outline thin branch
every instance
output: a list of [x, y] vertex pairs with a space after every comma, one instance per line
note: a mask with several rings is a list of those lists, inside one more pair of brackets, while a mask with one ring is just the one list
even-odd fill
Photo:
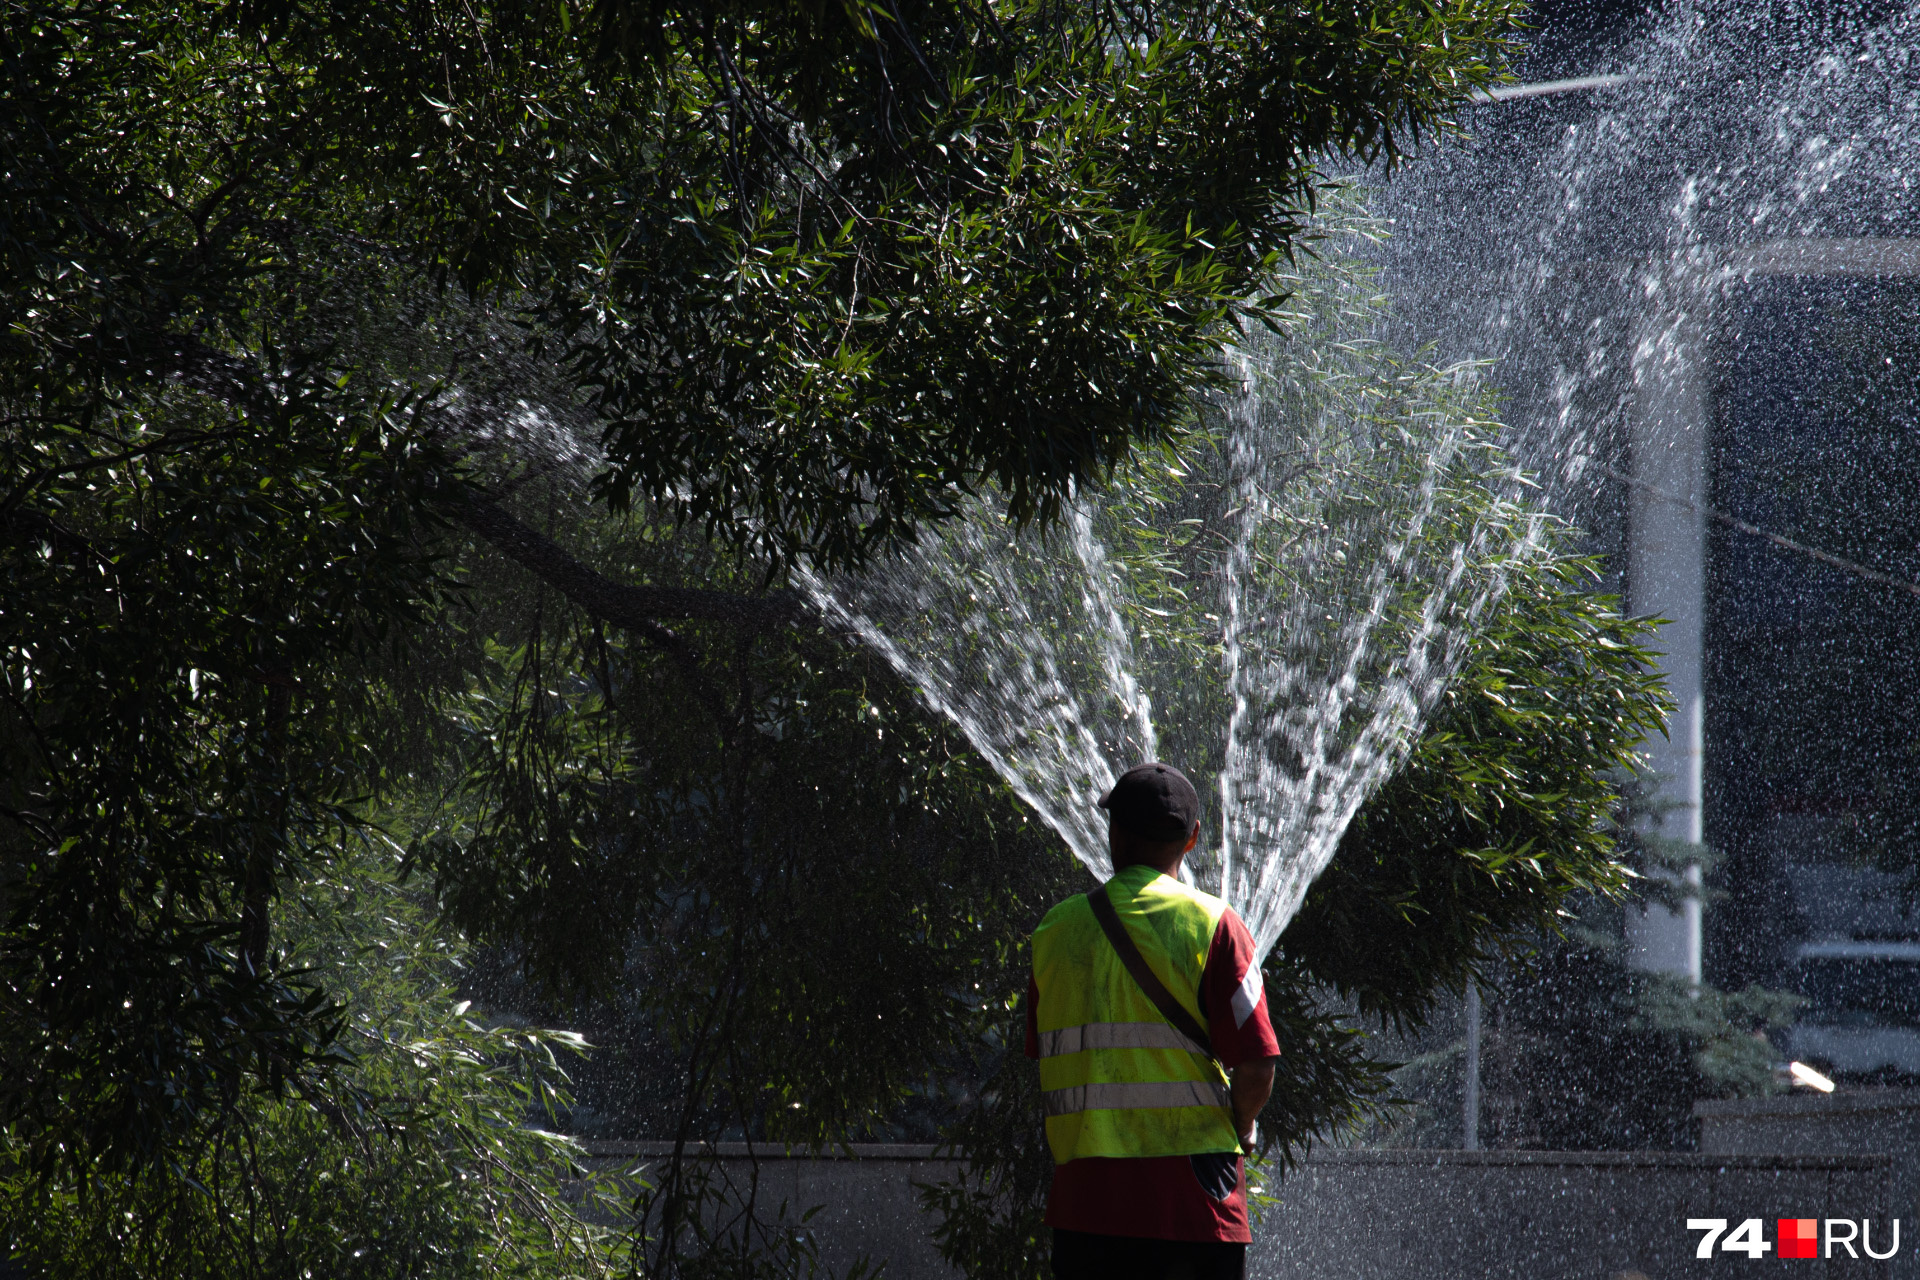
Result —
[[211, 445], [231, 443], [237, 434], [230, 431], [191, 433], [168, 432], [150, 445], [129, 447], [117, 453], [91, 456], [80, 461], [58, 466], [46, 466], [33, 471], [0, 501], [0, 513], [12, 511], [37, 488], [48, 481], [63, 477], [71, 478], [90, 470], [114, 466], [139, 459], [192, 452]]
[[[739, 628], [793, 627], [804, 617], [798, 597], [786, 592], [755, 598], [690, 588], [635, 586], [618, 583], [588, 568], [560, 546], [492, 502], [473, 499], [452, 513], [455, 518], [590, 614], [609, 623], [665, 641], [676, 639], [657, 620], [670, 617], [722, 622]], [[277, 407], [271, 385], [252, 364], [185, 335], [156, 334], [145, 364], [161, 366], [174, 381], [225, 403], [239, 405], [254, 413], [271, 414]], [[456, 422], [467, 414], [445, 415]], [[27, 513], [15, 513], [12, 520], [27, 517]], [[58, 529], [42, 517], [45, 526]]]
[[805, 617], [798, 597], [790, 592], [779, 592], [760, 598], [692, 588], [628, 585], [611, 580], [583, 564], [561, 546], [492, 502], [473, 500], [453, 513], [455, 518], [587, 613], [609, 624], [651, 635], [660, 630], [659, 619], [676, 618], [720, 622], [748, 630], [796, 626]]
[[1896, 588], [1920, 599], [1920, 583], [1896, 577], [1857, 562], [1793, 540], [1751, 524], [1729, 514], [1682, 497], [1605, 465], [1596, 465], [1601, 473], [1666, 502], [1683, 507], [1750, 536], [1754, 536], [1865, 579]]

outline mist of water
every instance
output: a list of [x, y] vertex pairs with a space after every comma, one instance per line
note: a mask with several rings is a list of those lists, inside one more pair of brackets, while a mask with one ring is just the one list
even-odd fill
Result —
[[[1249, 342], [1234, 355], [1235, 390], [1212, 400], [1185, 452], [1149, 462], [1081, 503], [1053, 535], [1009, 530], [989, 497], [898, 564], [859, 581], [807, 583], [822, 607], [868, 639], [954, 723], [1098, 876], [1110, 872], [1096, 798], [1128, 764], [1158, 756], [1182, 765], [1212, 792], [1206, 842], [1193, 874], [1246, 917], [1264, 954], [1285, 927], [1360, 804], [1399, 759], [1463, 655], [1507, 561], [1537, 545], [1529, 503], [1613, 531], [1623, 526], [1632, 416], [1661, 410], [1662, 384], [1697, 376], [1711, 360], [1720, 316], [1756, 276], [1914, 274], [1912, 144], [1920, 119], [1919, 8], [1832, 17], [1810, 6], [1678, 5], [1605, 56], [1597, 89], [1492, 103], [1468, 113], [1469, 138], [1430, 150], [1384, 184], [1372, 203], [1391, 235], [1334, 235], [1330, 261], [1302, 272], [1286, 337]], [[1504, 426], [1491, 426], [1468, 365], [1499, 388]], [[1379, 267], [1377, 278], [1338, 267], [1349, 252]], [[1492, 443], [1540, 485], [1526, 491]]]
[[1188, 864], [1198, 884], [1225, 897], [1245, 919], [1263, 956], [1281, 934], [1364, 798], [1400, 759], [1462, 657], [1479, 615], [1500, 589], [1504, 567], [1537, 543], [1537, 521], [1517, 500], [1519, 480], [1492, 446], [1475, 371], [1396, 360], [1378, 336], [1381, 318], [1372, 280], [1348, 259], [1365, 228], [1333, 224], [1319, 259], [1284, 282], [1295, 294], [1281, 334], [1246, 340], [1233, 354], [1229, 389], [1209, 401], [1191, 438], [1080, 500], [1051, 532], [1011, 529], [991, 496], [927, 537], [910, 555], [854, 580], [805, 579], [819, 606], [884, 654], [970, 741], [1098, 877], [1110, 874], [1104, 819], [1094, 803], [1126, 766], [1155, 757], [1177, 762], [1211, 795], [1205, 846]]
[[1920, 125], [1920, 5], [1718, 2], [1674, 5], [1615, 48], [1588, 50], [1578, 72], [1608, 73], [1612, 83], [1597, 90], [1484, 105], [1466, 114], [1470, 139], [1432, 149], [1383, 186], [1374, 211], [1393, 228], [1375, 253], [1402, 342], [1433, 343], [1444, 358], [1483, 360], [1503, 396], [1504, 444], [1547, 485], [1556, 504], [1607, 522], [1636, 399], [1679, 370], [1709, 371], [1720, 361], [1728, 314], [1756, 280], [1815, 277], [1870, 280], [1914, 275], [1920, 266], [1913, 199]]

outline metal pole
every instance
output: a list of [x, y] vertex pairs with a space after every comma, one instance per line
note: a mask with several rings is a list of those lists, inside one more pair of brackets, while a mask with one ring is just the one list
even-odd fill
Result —
[[1482, 1007], [1478, 983], [1470, 983], [1466, 992], [1466, 1049], [1463, 1115], [1464, 1150], [1480, 1151], [1481, 1031]]

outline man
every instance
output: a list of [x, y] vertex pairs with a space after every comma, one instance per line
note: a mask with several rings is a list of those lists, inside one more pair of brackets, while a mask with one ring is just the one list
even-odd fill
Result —
[[1033, 972], [1028, 995], [1027, 1055], [1039, 1059], [1047, 1134], [1056, 1164], [1045, 1221], [1053, 1230], [1053, 1273], [1062, 1280], [1242, 1280], [1250, 1235], [1242, 1153], [1253, 1145], [1254, 1119], [1271, 1094], [1277, 1050], [1250, 933], [1226, 904], [1179, 881], [1180, 864], [1198, 840], [1200, 803], [1191, 781], [1171, 766], [1151, 762], [1128, 771], [1098, 804], [1107, 811], [1114, 876], [1102, 889], [1070, 899], [1050, 911], [1032, 938]]

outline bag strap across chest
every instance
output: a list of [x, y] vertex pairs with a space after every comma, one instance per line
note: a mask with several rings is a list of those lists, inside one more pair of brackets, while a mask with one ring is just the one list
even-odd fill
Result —
[[1085, 895], [1094, 916], [1124, 966], [1142, 992], [1170, 1024], [1193, 1043], [1193, 1052], [1213, 1058], [1209, 1034], [1189, 1010], [1176, 999], [1153, 971], [1121, 921], [1107, 893], [1107, 886], [1103, 885]]

